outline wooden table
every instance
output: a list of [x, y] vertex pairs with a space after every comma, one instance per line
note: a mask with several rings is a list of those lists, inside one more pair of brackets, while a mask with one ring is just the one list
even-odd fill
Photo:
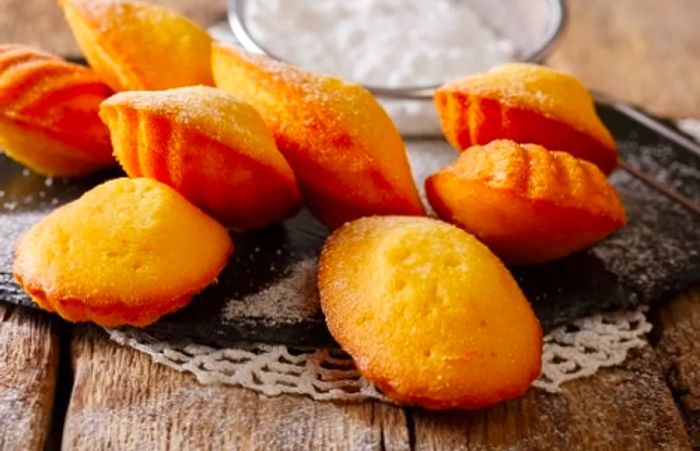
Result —
[[[555, 396], [534, 390], [523, 398], [480, 412], [433, 413], [418, 409], [403, 409], [379, 403], [323, 403], [297, 396], [266, 397], [242, 388], [199, 385], [192, 377], [153, 363], [147, 356], [110, 342], [103, 332], [90, 326], [69, 326], [54, 317], [0, 303], [0, 450], [53, 448], [79, 449], [276, 449], [280, 448], [393, 449], [679, 449], [700, 448], [700, 288], [670, 301], [651, 315], [655, 328], [647, 346], [635, 352], [619, 367], [603, 370], [592, 377], [565, 384], [563, 394]], [[700, 32], [700, 2], [693, 0], [656, 1], [652, 0], [571, 0], [571, 21], [562, 41], [548, 61], [552, 65], [574, 72], [593, 88], [669, 117], [700, 117]], [[77, 51], [53, 0], [0, 0], [0, 41], [28, 42], [58, 53], [73, 53]], [[159, 2], [172, 5], [206, 25], [223, 17], [223, 1], [172, 0]]]

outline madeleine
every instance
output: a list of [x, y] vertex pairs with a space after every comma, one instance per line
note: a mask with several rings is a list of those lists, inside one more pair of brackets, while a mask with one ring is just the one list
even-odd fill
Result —
[[211, 87], [190, 87], [161, 91], [133, 91], [116, 94], [101, 105], [100, 114], [110, 130], [116, 158], [131, 177], [145, 176], [156, 179], [173, 187], [193, 203], [226, 225], [238, 229], [259, 228], [278, 222], [298, 211], [301, 201], [293, 172], [277, 148], [273, 138], [259, 114], [249, 105], [222, 91]]
[[296, 174], [305, 202], [313, 213], [329, 227], [334, 228], [347, 221], [373, 214], [392, 214], [423, 215], [424, 211], [411, 174], [404, 144], [395, 126], [373, 96], [362, 87], [330, 76], [319, 75], [260, 56], [247, 54], [232, 46], [217, 43], [213, 45], [212, 64], [216, 85], [249, 103], [258, 110], [274, 135], [279, 149], [284, 155]]
[[80, 198], [55, 210], [28, 231], [18, 242], [13, 270], [16, 281], [41, 307], [74, 322], [91, 321], [106, 327], [129, 325], [140, 327], [152, 323], [164, 315], [186, 306], [193, 296], [214, 281], [225, 265], [233, 247], [232, 241], [224, 228], [168, 186], [154, 180], [143, 178], [134, 179], [120, 178], [105, 183], [89, 191]]
[[513, 63], [496, 67], [486, 72], [450, 82], [436, 90], [434, 99], [446, 138], [459, 152], [473, 145], [482, 145], [496, 139], [510, 139], [517, 142], [538, 144], [547, 148], [568, 152], [574, 156], [594, 163], [607, 175], [617, 166], [617, 148], [613, 137], [598, 117], [591, 95], [579, 81], [570, 75], [550, 68], [533, 64]]
[[598, 242], [625, 224], [624, 209], [616, 191], [597, 166], [563, 152], [549, 151], [540, 145], [526, 144], [522, 145], [506, 140], [496, 140], [484, 146], [474, 146], [465, 150], [457, 161], [426, 179], [426, 191], [429, 202], [440, 217], [463, 228], [477, 237], [508, 263], [519, 264], [541, 263], [564, 257]]
[[112, 156], [108, 130], [98, 116], [99, 103], [112, 94], [111, 90], [88, 68], [67, 62], [57, 57], [33, 48], [16, 44], [0, 44], [0, 146], [9, 157], [39, 173], [46, 175], [71, 177], [84, 175], [115, 164]]
[[116, 91], [133, 90], [155, 90], [202, 84], [207, 85], [213, 84], [211, 73], [210, 58], [211, 39], [206, 31], [186, 18], [163, 7], [144, 2], [124, 0], [59, 0], [68, 23], [82, 51], [90, 65], [103, 80]]
[[383, 216], [363, 218], [346, 224], [334, 232], [324, 246], [319, 263], [318, 283], [322, 308], [330, 331], [341, 347], [351, 355], [361, 373], [376, 384], [391, 398], [400, 403], [415, 404], [432, 409], [478, 409], [524, 394], [541, 370], [542, 330], [528, 302], [512, 277], [497, 257], [475, 238], [461, 229], [435, 219], [412, 217]]

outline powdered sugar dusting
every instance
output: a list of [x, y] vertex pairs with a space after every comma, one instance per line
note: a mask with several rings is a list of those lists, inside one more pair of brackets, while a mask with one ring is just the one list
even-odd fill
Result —
[[673, 147], [668, 144], [660, 144], [651, 145], [641, 144], [632, 140], [624, 140], [619, 142], [619, 149], [622, 156], [633, 162], [636, 167], [648, 174], [652, 174], [655, 179], [663, 184], [676, 190], [692, 199], [700, 200], [700, 171], [696, 162], [689, 160], [684, 160], [683, 155], [673, 151]]
[[248, 296], [242, 299], [235, 299], [228, 302], [222, 310], [222, 317], [224, 321], [239, 318], [261, 318], [276, 323], [294, 323], [314, 318], [320, 313], [320, 307], [316, 282], [316, 276], [317, 266], [315, 258], [308, 258], [297, 263], [292, 267], [286, 277], [254, 294]]
[[161, 91], [128, 91], [116, 94], [104, 102], [103, 106], [116, 107], [128, 107], [137, 110], [176, 118], [181, 124], [196, 127], [207, 119], [221, 123], [222, 127], [213, 127], [210, 133], [222, 130], [225, 125], [233, 124], [230, 118], [223, 117], [221, 106], [236, 100], [235, 97], [218, 89], [202, 86], [172, 89]]
[[122, 0], [71, 0], [66, 2], [92, 21], [92, 25], [100, 32], [106, 32], [111, 29], [120, 25], [122, 18], [127, 11], [131, 11], [132, 17], [138, 17], [141, 13], [145, 19], [148, 13], [154, 10], [157, 6], [144, 1]]
[[100, 12], [107, 8], [112, 8], [121, 6], [128, 3], [135, 3], [134, 1], [124, 0], [71, 0], [70, 3], [74, 4], [80, 7], [80, 8], [88, 10], [92, 12]]
[[27, 212], [17, 212], [10, 214], [6, 211], [0, 210], [0, 220], [0, 228], [3, 232], [2, 241], [0, 248], [0, 272], [8, 273], [11, 272], [13, 257], [14, 245], [23, 233], [45, 216], [45, 212], [37, 212], [33, 211]]
[[239, 101], [236, 97], [219, 89], [206, 86], [193, 86], [159, 91], [127, 91], [116, 94], [103, 103], [104, 107], [117, 109], [130, 108], [145, 114], [162, 116], [172, 121], [175, 125], [198, 131], [205, 135], [225, 144], [235, 145], [239, 152], [254, 148], [260, 153], [274, 148], [273, 138], [259, 114], [247, 104]]
[[[625, 228], [614, 234], [598, 245], [591, 248], [591, 252], [606, 264], [606, 268], [621, 277], [620, 283], [630, 286], [636, 286], [641, 295], [647, 297], [651, 296], [649, 292], [659, 280], [666, 281], [674, 280], [678, 272], [695, 269], [699, 251], [698, 241], [686, 236], [679, 237], [674, 235], [659, 236], [659, 230], [679, 228], [675, 223], [689, 220], [682, 206], [673, 205], [672, 209], [664, 208], [657, 197], [649, 193], [648, 188], [640, 187], [635, 190], [628, 188], [623, 189], [621, 193], [625, 202], [628, 216], [632, 223]], [[623, 173], [616, 173], [614, 179], [620, 182], [630, 177]], [[634, 250], [634, 254], [630, 255], [630, 249]], [[648, 243], [655, 243], [651, 247]], [[626, 180], [627, 184], [633, 182]]]

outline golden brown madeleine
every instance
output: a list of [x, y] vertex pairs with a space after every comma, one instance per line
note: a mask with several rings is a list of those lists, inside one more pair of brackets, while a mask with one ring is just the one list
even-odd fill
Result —
[[625, 224], [625, 213], [618, 195], [603, 173], [594, 164], [576, 158], [565, 152], [551, 152], [541, 146], [529, 144], [522, 145], [506, 140], [496, 140], [485, 146], [474, 146], [465, 150], [457, 161], [426, 179], [426, 191], [429, 202], [440, 217], [463, 228], [477, 237], [507, 262], [517, 264], [541, 263], [566, 256], [601, 240]]
[[115, 90], [155, 90], [202, 84], [207, 85], [213, 84], [211, 73], [210, 54], [211, 39], [206, 31], [187, 19], [163, 7], [144, 2], [124, 0], [59, 0], [69, 24], [83, 53], [91, 66], [105, 82]]
[[154, 178], [173, 187], [189, 200], [228, 226], [243, 229], [262, 227], [279, 221], [297, 212], [302, 202], [292, 170], [276, 147], [273, 137], [260, 116], [251, 106], [216, 88], [199, 86], [161, 91], [133, 91], [116, 94], [102, 104], [100, 114], [110, 128], [115, 155], [129, 176], [144, 176]]
[[186, 305], [193, 296], [214, 280], [225, 265], [233, 247], [226, 229], [195, 207], [170, 187], [154, 180], [143, 178], [134, 179], [120, 178], [105, 183], [91, 190], [77, 200], [55, 210], [27, 232], [18, 243], [14, 268], [15, 279], [42, 308], [55, 312], [71, 322], [92, 321], [106, 327], [125, 325], [144, 326]]
[[80, 176], [114, 164], [112, 156], [108, 130], [98, 117], [98, 105], [111, 94], [111, 90], [97, 78], [90, 69], [66, 62], [52, 55], [23, 45], [13, 44], [0, 44], [0, 146], [8, 156], [41, 174], [60, 176]]
[[528, 302], [512, 277], [497, 257], [475, 238], [462, 230], [438, 220], [418, 217], [385, 217], [363, 218], [345, 225], [333, 233], [324, 246], [320, 259], [318, 279], [322, 309], [333, 337], [353, 358], [360, 372], [396, 401], [436, 409], [460, 408], [471, 409], [481, 408], [522, 395], [541, 370], [542, 330]]
[[447, 83], [436, 91], [435, 100], [445, 136], [452, 145], [461, 151], [473, 145], [486, 144], [495, 139], [509, 139], [522, 143], [535, 143], [547, 148], [563, 151], [596, 164], [605, 174], [610, 174], [617, 164], [617, 148], [613, 137], [597, 116], [591, 95], [581, 83], [571, 75], [549, 68], [533, 64], [513, 63], [496, 67], [487, 72]]
[[214, 43], [212, 57], [213, 72], [217, 86], [248, 102], [259, 111], [275, 137], [278, 147], [289, 162], [297, 177], [305, 201], [313, 213], [332, 229], [347, 221], [372, 214], [392, 214], [423, 215], [424, 211], [412, 178], [403, 142], [393, 123], [372, 95], [359, 85], [348, 83], [333, 77], [314, 74], [261, 56], [246, 54], [232, 46]]

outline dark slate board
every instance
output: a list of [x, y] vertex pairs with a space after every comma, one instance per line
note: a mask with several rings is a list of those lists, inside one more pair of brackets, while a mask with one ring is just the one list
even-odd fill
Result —
[[[619, 170], [611, 177], [619, 190], [627, 211], [629, 225], [603, 242], [569, 258], [543, 265], [512, 269], [546, 330], [581, 316], [609, 309], [658, 302], [700, 280], [700, 217]], [[178, 338], [189, 337], [203, 343], [226, 344], [242, 340], [300, 344], [323, 344], [331, 340], [312, 294], [305, 302], [312, 307], [303, 315], [283, 315], [274, 308], [255, 314], [242, 307], [237, 315], [223, 314], [229, 306], [249, 302], [261, 291], [274, 289], [281, 279], [288, 278], [296, 262], [314, 260], [329, 231], [304, 210], [297, 217], [268, 229], [235, 235], [236, 251], [216, 284], [209, 287], [186, 308], [161, 320], [148, 328], [160, 336]], [[11, 279], [12, 248], [19, 234], [56, 206], [71, 200], [101, 180], [121, 175], [115, 170], [80, 181], [54, 180], [50, 183], [0, 155], [0, 300], [35, 307]], [[613, 107], [599, 106], [600, 113], [620, 144], [621, 155], [627, 163], [652, 175], [695, 201], [700, 203], [700, 155], [649, 128]], [[432, 140], [412, 140], [408, 144], [416, 178], [420, 179], [457, 156], [444, 142]], [[312, 278], [307, 277], [305, 284], [313, 283]]]

